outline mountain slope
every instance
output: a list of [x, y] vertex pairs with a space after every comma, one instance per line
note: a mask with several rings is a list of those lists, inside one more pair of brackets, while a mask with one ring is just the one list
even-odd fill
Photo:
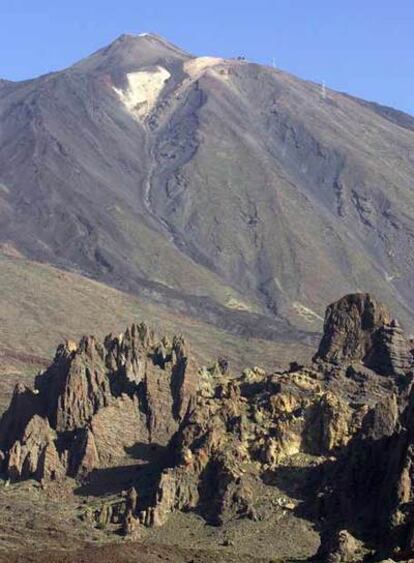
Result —
[[0, 253], [0, 413], [8, 400], [14, 386], [23, 376], [31, 377], [39, 368], [43, 368], [58, 345], [67, 339], [78, 340], [85, 331], [100, 338], [112, 331], [121, 331], [127, 324], [144, 321], [153, 328], [168, 334], [179, 333], [191, 340], [194, 347], [194, 354], [201, 365], [211, 365], [220, 357], [226, 357], [233, 369], [240, 370], [247, 366], [258, 365], [266, 369], [284, 366], [294, 357], [303, 361], [309, 359], [313, 348], [290, 339], [283, 342], [277, 342], [231, 334], [210, 324], [170, 310], [159, 303], [148, 303], [144, 300], [73, 273], [65, 272], [48, 265], [44, 265], [21, 258]]
[[2, 82], [0, 88], [0, 238], [28, 258], [79, 271], [113, 286], [168, 305], [236, 333], [254, 333], [259, 337], [273, 338], [287, 332], [291, 337], [297, 328], [320, 329], [324, 303], [345, 293], [361, 289], [374, 292], [391, 306], [408, 325], [413, 313], [414, 223], [413, 184], [414, 172], [414, 133], [409, 116], [331, 91], [324, 98], [319, 86], [266, 67], [243, 61], [191, 56], [157, 36], [125, 36], [67, 70], [20, 83]]

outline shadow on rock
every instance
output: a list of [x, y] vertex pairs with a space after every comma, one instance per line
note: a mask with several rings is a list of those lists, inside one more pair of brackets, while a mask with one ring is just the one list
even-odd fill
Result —
[[[130, 455], [131, 464], [115, 466], [106, 468], [96, 469], [90, 473], [81, 486], [76, 489], [75, 493], [81, 496], [93, 496], [98, 497], [107, 495], [118, 494], [132, 487], [136, 487], [140, 492], [140, 496], [144, 497], [152, 495], [158, 481], [161, 473], [167, 464], [168, 458], [168, 447], [157, 444], [149, 444], [139, 442], [125, 451]], [[139, 463], [134, 463], [133, 459], [139, 461]]]

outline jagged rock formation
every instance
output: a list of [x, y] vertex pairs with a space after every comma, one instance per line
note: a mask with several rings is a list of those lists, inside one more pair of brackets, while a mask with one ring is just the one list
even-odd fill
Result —
[[367, 294], [356, 294], [351, 296], [347, 296], [332, 304], [327, 308], [324, 325], [324, 332], [316, 358], [320, 358], [328, 362], [339, 364], [346, 361], [361, 360], [366, 357], [373, 345], [374, 333], [390, 321], [389, 315], [385, 308], [379, 304]]
[[341, 365], [354, 362], [359, 362], [379, 373], [396, 375], [404, 372], [412, 366], [412, 356], [409, 343], [397, 321], [392, 319], [386, 309], [368, 294], [355, 294], [346, 296], [328, 307], [326, 314], [324, 326], [324, 334], [317, 353], [314, 359]]
[[65, 474], [65, 468], [59, 456], [56, 446], [57, 437], [56, 432], [52, 430], [47, 420], [35, 414], [29, 421], [20, 439], [15, 441], [9, 451], [7, 469], [9, 477], [16, 480], [22, 478], [22, 479], [33, 477], [40, 481], [45, 478], [54, 479], [62, 478]]
[[149, 513], [153, 524], [163, 524], [171, 511], [197, 507], [209, 522], [221, 524], [229, 518], [242, 515], [255, 519], [254, 498], [254, 479], [267, 471], [275, 470], [280, 464], [296, 455], [303, 453], [318, 456], [331, 455], [347, 445], [360, 429], [367, 412], [368, 395], [361, 404], [350, 406], [348, 401], [335, 395], [330, 389], [330, 384], [316, 371], [308, 369], [295, 373], [268, 376], [260, 371], [247, 371], [242, 378], [224, 381], [222, 376], [203, 374], [208, 380], [193, 409], [183, 422], [172, 443], [176, 467], [162, 473], [153, 506], [136, 516], [143, 522], [147, 522]]
[[[0, 425], [0, 441], [4, 466], [10, 480], [33, 478], [46, 482], [73, 476], [81, 483], [93, 484], [93, 476], [103, 468], [132, 467], [129, 485], [119, 497], [94, 514], [99, 525], [118, 522], [124, 534], [139, 534], [145, 527], [162, 526], [175, 510], [197, 510], [209, 524], [221, 526], [238, 517], [257, 521], [265, 517], [258, 498], [260, 487], [272, 488], [284, 471], [304, 490], [301, 511], [316, 522], [321, 534], [321, 545], [315, 560], [328, 563], [364, 560], [373, 551], [382, 556], [414, 554], [414, 410], [413, 359], [403, 331], [383, 306], [367, 294], [348, 295], [327, 308], [324, 334], [313, 364], [304, 367], [292, 362], [290, 371], [268, 374], [259, 368], [247, 369], [237, 378], [224, 360], [198, 372], [181, 338], [157, 340], [145, 325], [135, 325], [119, 338], [109, 336], [102, 345], [91, 337], [82, 339], [79, 345], [69, 342], [59, 347], [51, 367], [36, 378], [34, 391], [18, 386]], [[127, 454], [146, 448], [147, 466]], [[289, 499], [282, 504], [294, 512], [300, 508]], [[301, 476], [306, 469], [311, 478]]]
[[410, 349], [410, 345], [397, 321], [394, 320], [390, 323], [386, 324], [377, 331], [374, 337], [373, 348], [365, 360], [367, 365], [379, 373], [385, 374], [390, 373], [399, 374], [403, 373], [411, 367], [413, 356]]
[[[327, 523], [322, 526], [322, 544], [316, 560], [328, 563], [344, 561], [360, 561], [368, 551], [361, 537], [386, 551], [394, 549], [414, 527], [414, 516], [410, 519], [400, 507], [411, 499], [410, 462], [400, 460], [401, 444], [394, 444], [395, 433], [406, 416], [404, 409], [411, 386], [413, 361], [402, 331], [383, 306], [367, 295], [356, 294], [345, 297], [328, 308], [323, 339], [314, 365], [306, 369], [295, 365], [289, 373], [268, 375], [259, 370], [247, 370], [241, 378], [225, 377], [219, 372], [202, 374], [195, 409], [189, 413], [172, 442], [175, 467], [167, 469], [161, 474], [153, 505], [141, 513], [137, 507], [136, 522], [154, 525], [162, 525], [173, 510], [197, 508], [210, 523], [223, 524], [227, 519], [242, 516], [254, 519], [258, 517], [255, 507], [255, 479], [277, 472], [278, 467], [303, 454], [322, 460], [317, 491], [313, 491], [313, 511]], [[384, 345], [383, 333], [398, 334], [398, 341], [391, 339]], [[403, 521], [406, 527], [403, 533], [400, 528]], [[398, 539], [389, 540], [396, 532]], [[391, 489], [394, 500], [390, 503]]]
[[77, 344], [69, 341], [59, 347], [51, 367], [36, 378], [34, 391], [19, 385], [16, 389], [9, 409], [3, 416], [0, 427], [0, 447], [7, 453], [5, 457], [9, 476], [13, 479], [33, 477], [40, 480], [45, 478], [58, 479], [67, 474], [80, 477], [85, 476], [94, 469], [116, 465], [127, 456], [126, 451], [137, 443], [166, 445], [176, 431], [180, 422], [189, 408], [197, 386], [197, 368], [189, 355], [184, 340], [175, 336], [171, 343], [167, 338], [157, 341], [152, 331], [145, 324], [134, 325], [119, 337], [108, 336], [103, 344], [90, 337], [85, 337]]

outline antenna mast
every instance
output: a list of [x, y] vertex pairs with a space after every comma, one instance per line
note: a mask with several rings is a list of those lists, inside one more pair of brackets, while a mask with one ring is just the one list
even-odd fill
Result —
[[326, 85], [325, 81], [323, 81], [321, 87], [321, 93], [322, 99], [324, 99], [325, 101], [327, 94]]

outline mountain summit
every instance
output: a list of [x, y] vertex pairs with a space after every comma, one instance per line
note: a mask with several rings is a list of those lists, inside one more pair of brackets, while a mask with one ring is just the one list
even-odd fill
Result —
[[240, 60], [191, 56], [154, 34], [126, 35], [66, 70], [21, 83], [2, 83], [0, 90], [0, 241], [28, 258], [79, 272], [152, 301], [160, 302], [236, 333], [271, 338], [320, 329], [324, 303], [356, 290], [372, 291], [393, 307], [403, 321], [411, 320], [414, 308], [414, 206], [412, 197], [414, 169], [412, 117], [332, 91], [271, 68]]
[[86, 72], [97, 71], [106, 71], [110, 70], [115, 72], [132, 70], [144, 66], [155, 65], [161, 61], [168, 62], [182, 61], [191, 58], [191, 56], [163, 38], [155, 34], [148, 33], [144, 33], [139, 35], [123, 34], [108, 46], [99, 50], [84, 60], [74, 65], [72, 69], [81, 70]]

